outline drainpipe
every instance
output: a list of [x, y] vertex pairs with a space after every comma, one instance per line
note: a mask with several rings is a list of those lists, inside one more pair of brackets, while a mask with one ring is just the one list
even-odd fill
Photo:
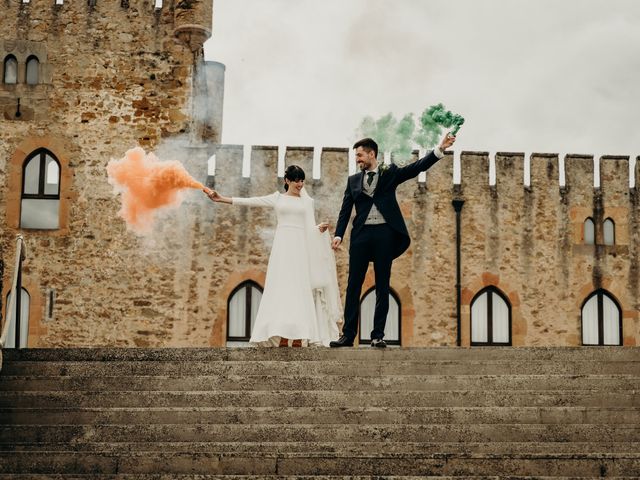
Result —
[[16, 292], [15, 290], [12, 294], [16, 296], [15, 301], [16, 308], [14, 312], [15, 340], [14, 349], [20, 349], [21, 317], [21, 304], [22, 282], [22, 259], [20, 258], [19, 262], [19, 266], [17, 274]]
[[461, 211], [465, 200], [455, 199], [452, 204], [456, 214], [456, 294], [456, 310], [457, 324], [456, 345], [461, 347]]

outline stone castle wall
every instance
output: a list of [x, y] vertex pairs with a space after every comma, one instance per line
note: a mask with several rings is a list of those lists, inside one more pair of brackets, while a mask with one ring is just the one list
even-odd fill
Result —
[[[196, 179], [212, 181], [224, 195], [249, 196], [269, 194], [283, 185], [277, 175], [278, 147], [254, 146], [251, 150], [251, 175], [242, 177], [243, 146], [217, 144], [220, 135], [206, 126], [219, 125], [219, 112], [206, 111], [194, 121], [192, 98], [210, 81], [196, 78], [202, 43], [211, 27], [192, 23], [211, 16], [211, 2], [169, 1], [157, 12], [151, 2], [66, 2], [60, 7], [8, 0], [1, 16], [0, 54], [37, 52], [41, 61], [41, 84], [0, 85], [0, 176], [0, 202], [6, 214], [0, 218], [3, 265], [2, 309], [13, 271], [15, 234], [24, 234], [28, 250], [23, 282], [31, 297], [29, 346], [117, 345], [122, 346], [204, 346], [225, 344], [228, 297], [244, 279], [263, 285], [275, 219], [270, 211], [212, 204], [201, 192], [188, 192], [180, 209], [161, 215], [151, 236], [135, 237], [117, 215], [119, 203], [106, 179], [106, 163], [137, 144], [156, 151], [161, 158], [181, 160]], [[456, 219], [452, 200], [465, 200], [461, 215], [461, 345], [469, 345], [470, 302], [482, 288], [492, 285], [501, 290], [511, 303], [513, 345], [580, 345], [580, 306], [593, 290], [605, 288], [623, 308], [624, 345], [636, 345], [640, 336], [639, 251], [640, 247], [639, 184], [629, 189], [627, 157], [601, 157], [601, 188], [593, 188], [593, 162], [590, 156], [570, 155], [565, 158], [566, 186], [558, 186], [560, 158], [553, 154], [531, 154], [531, 185], [523, 184], [524, 154], [499, 152], [493, 159], [485, 152], [461, 152], [461, 185], [452, 185], [453, 156], [448, 155], [427, 172], [426, 183], [411, 180], [400, 187], [397, 194], [413, 240], [410, 249], [394, 263], [391, 285], [401, 302], [403, 346], [450, 346], [456, 343]], [[51, 232], [19, 229], [22, 164], [36, 148], [48, 148], [62, 163], [60, 229]], [[316, 201], [317, 219], [335, 223], [348, 173], [348, 148], [323, 148], [320, 179], [312, 179], [313, 148], [287, 147], [284, 163], [301, 165], [308, 174], [307, 188]], [[604, 247], [600, 225], [607, 217], [616, 221], [616, 245]], [[598, 246], [583, 245], [583, 221], [592, 216], [597, 226]], [[337, 253], [339, 281], [344, 292], [347, 272], [347, 247]], [[216, 154], [216, 176], [207, 180], [207, 159]], [[489, 185], [489, 164], [495, 159], [497, 183]], [[363, 292], [373, 286], [373, 272], [368, 273]], [[22, 116], [15, 117], [17, 98], [21, 98]], [[635, 178], [640, 180], [640, 162], [636, 162]]]
[[[134, 344], [150, 330], [145, 314], [149, 315], [147, 294], [138, 299], [131, 289], [147, 287], [126, 269], [128, 263], [144, 275], [146, 263], [129, 261], [133, 253], [122, 255], [113, 252], [136, 252], [138, 239], [125, 233], [122, 224], [113, 216], [118, 206], [106, 177], [105, 165], [112, 158], [120, 158], [126, 150], [138, 144], [148, 148], [167, 138], [191, 135], [195, 131], [208, 129], [193, 124], [192, 101], [196, 96], [193, 73], [202, 62], [202, 44], [210, 34], [212, 0], [164, 1], [161, 9], [155, 9], [153, 1], [65, 1], [59, 7], [52, 2], [4, 0], [0, 18], [0, 61], [12, 54], [18, 61], [19, 75], [15, 86], [0, 81], [0, 200], [4, 213], [0, 219], [2, 262], [13, 266], [14, 238], [19, 229], [22, 164], [29, 154], [39, 148], [48, 148], [62, 165], [60, 229], [52, 231], [24, 231], [30, 257], [25, 266], [25, 285], [32, 298], [31, 345], [89, 344], [104, 343]], [[27, 85], [24, 76], [25, 62], [31, 54], [40, 60], [38, 85]], [[175, 289], [160, 275], [161, 305], [171, 304]], [[56, 292], [54, 320], [47, 323], [46, 308], [50, 289]], [[12, 267], [4, 269], [2, 303], [4, 308]], [[134, 296], [135, 312], [123, 314], [125, 301]], [[206, 138], [220, 138], [207, 130]]]
[[[524, 153], [498, 153], [495, 157], [496, 185], [489, 185], [489, 153], [463, 151], [460, 156], [462, 185], [453, 185], [453, 155], [448, 155], [427, 172], [426, 182], [410, 181], [399, 187], [398, 198], [413, 240], [409, 251], [394, 262], [391, 284], [401, 301], [403, 345], [454, 345], [456, 340], [455, 215], [452, 200], [465, 200], [461, 215], [462, 343], [469, 345], [470, 300], [485, 286], [494, 285], [508, 297], [512, 308], [514, 345], [580, 345], [580, 316], [582, 303], [591, 292], [604, 287], [623, 307], [624, 344], [635, 344], [638, 337], [639, 286], [638, 282], [639, 226], [637, 216], [638, 190], [629, 188], [629, 157], [604, 156], [600, 159], [601, 187], [593, 188], [593, 156], [567, 155], [565, 161], [566, 186], [559, 186], [559, 159], [557, 154], [531, 154], [530, 185], [524, 185]], [[217, 225], [227, 225], [216, 233], [220, 263], [214, 267], [224, 271], [228, 244], [237, 249], [232, 270], [240, 271], [265, 265], [269, 244], [263, 241], [264, 217], [263, 212], [216, 205]], [[241, 178], [243, 148], [236, 146], [221, 146], [217, 148], [215, 185], [224, 195], [265, 195], [276, 188], [277, 147], [254, 147], [251, 156], [251, 178]], [[322, 178], [307, 180], [307, 188], [316, 201], [318, 221], [327, 219], [335, 223], [348, 173], [348, 149], [324, 148], [321, 156]], [[616, 227], [616, 245], [603, 246], [602, 227], [597, 227], [597, 245], [584, 245], [583, 223], [589, 216], [600, 226], [606, 217], [613, 219]], [[301, 165], [307, 172], [312, 171], [313, 149], [288, 147], [284, 163]], [[342, 287], [346, 285], [347, 255], [344, 247], [338, 255], [338, 270]], [[364, 290], [374, 285], [370, 270]], [[266, 228], [273, 228], [273, 219], [269, 218]]]

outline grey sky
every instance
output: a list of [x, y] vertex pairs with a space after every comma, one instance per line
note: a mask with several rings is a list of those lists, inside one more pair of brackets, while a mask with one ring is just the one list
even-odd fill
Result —
[[223, 142], [239, 144], [349, 146], [355, 139], [355, 130], [364, 116], [393, 112], [398, 117], [410, 112], [419, 115], [425, 107], [440, 102], [466, 119], [455, 150], [522, 151], [640, 155], [640, 0], [453, 0], [214, 0], [213, 37], [205, 44], [205, 58], [226, 64]]

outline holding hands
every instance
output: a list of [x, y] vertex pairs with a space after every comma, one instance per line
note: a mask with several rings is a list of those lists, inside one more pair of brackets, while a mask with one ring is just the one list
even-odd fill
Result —
[[219, 193], [214, 190], [212, 190], [208, 188], [204, 188], [203, 191], [213, 202], [218, 201], [218, 200], [220, 197]]
[[225, 197], [220, 194], [216, 191], [205, 187], [202, 191], [214, 202], [218, 202], [231, 204], [232, 202], [231, 198]]

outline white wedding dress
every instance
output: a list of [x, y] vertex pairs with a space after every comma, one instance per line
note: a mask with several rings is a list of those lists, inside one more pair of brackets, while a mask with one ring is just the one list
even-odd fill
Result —
[[331, 248], [328, 230], [321, 234], [315, 224], [313, 201], [303, 189], [300, 197], [281, 194], [277, 192], [263, 197], [242, 198], [232, 197], [233, 205], [274, 208], [278, 220], [267, 270], [264, 289], [250, 340], [253, 346], [278, 346], [282, 337], [289, 339], [301, 339], [305, 345], [328, 346], [330, 341], [337, 339], [339, 335], [338, 324], [342, 316], [341, 302], [337, 282], [335, 257]]

